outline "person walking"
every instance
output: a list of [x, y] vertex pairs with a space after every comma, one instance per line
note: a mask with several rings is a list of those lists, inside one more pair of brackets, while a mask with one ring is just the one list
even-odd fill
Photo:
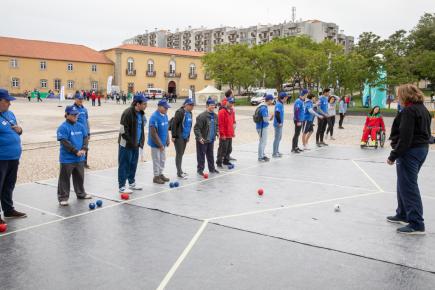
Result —
[[344, 119], [347, 111], [347, 107], [348, 105], [346, 101], [347, 96], [345, 97], [340, 98], [339, 105], [339, 113], [340, 117], [339, 122], [339, 129], [344, 129], [343, 124]]
[[300, 93], [299, 98], [295, 101], [294, 106], [294, 118], [295, 132], [292, 141], [292, 148], [291, 152], [293, 153], [297, 153], [304, 152], [298, 146], [298, 142], [304, 121], [305, 115], [305, 111], [304, 104], [307, 93], [308, 95], [308, 91], [307, 89], [303, 89]]
[[392, 150], [387, 160], [388, 165], [396, 163], [397, 179], [397, 199], [398, 205], [396, 211], [396, 215], [387, 217], [387, 221], [405, 225], [397, 229], [397, 233], [408, 234], [425, 234], [425, 228], [422, 201], [418, 184], [418, 174], [424, 163], [429, 150], [429, 142], [431, 135], [431, 115], [424, 105], [424, 95], [419, 88], [412, 84], [398, 86], [397, 92], [398, 98], [400, 103], [403, 107], [402, 111], [398, 113], [393, 122], [390, 138], [391, 142]]
[[[145, 139], [144, 128], [147, 121], [145, 115], [148, 99], [140, 94], [134, 96], [133, 101], [130, 107], [124, 110], [120, 122], [120, 129], [118, 141], [119, 146], [118, 159], [118, 175], [119, 193], [133, 193], [133, 190], [142, 190], [142, 188], [136, 184], [135, 179], [139, 154], [139, 148], [143, 148]], [[126, 182], [128, 179], [129, 186], [126, 188]]]
[[[73, 105], [74, 106], [75, 106], [79, 113], [78, 116], [77, 122], [83, 126], [86, 130], [87, 131], [88, 141], [90, 140], [90, 135], [91, 135], [90, 131], [89, 120], [88, 110], [84, 107], [83, 103], [84, 99], [83, 95], [78, 91], [77, 90], [74, 96], [75, 101]], [[85, 151], [85, 159], [84, 164], [85, 168], [89, 169], [88, 160], [89, 147], [88, 145], [88, 150]]]
[[327, 146], [329, 145], [324, 142], [324, 135], [326, 130], [328, 114], [328, 100], [330, 92], [330, 91], [329, 87], [323, 90], [322, 94], [319, 99], [318, 108], [318, 114], [323, 115], [323, 119], [318, 117], [317, 122], [318, 127], [316, 133], [316, 144], [318, 147]]
[[317, 113], [314, 106], [315, 98], [314, 94], [310, 93], [307, 96], [305, 103], [305, 113], [302, 140], [303, 146], [303, 150], [310, 150], [309, 145], [308, 147], [309, 140], [314, 130], [313, 128], [314, 126], [314, 118], [317, 117], [322, 120], [323, 116]]
[[273, 116], [270, 119], [267, 106], [273, 105], [274, 95], [266, 95], [263, 102], [258, 105], [254, 114], [253, 118], [256, 125], [256, 129], [259, 137], [258, 154], [258, 162], [267, 162], [271, 160], [265, 155], [265, 148], [267, 144], [267, 141], [269, 121], [272, 120]]
[[73, 180], [73, 187], [78, 199], [92, 199], [91, 195], [87, 194], [84, 188], [84, 168], [85, 152], [87, 151], [88, 141], [87, 132], [86, 128], [79, 123], [77, 121], [79, 113], [75, 105], [65, 107], [65, 121], [61, 124], [57, 130], [57, 139], [60, 143], [60, 154], [59, 158], [60, 164], [60, 169], [57, 193], [59, 204], [62, 206], [68, 206], [68, 201], [70, 193], [70, 181], [71, 175]]
[[[0, 195], [1, 207], [5, 219], [12, 218], [23, 218], [28, 216], [24, 213], [16, 211], [13, 204], [13, 193], [17, 179], [17, 174], [19, 166], [19, 162], [22, 151], [20, 137], [23, 131], [19, 125], [13, 112], [9, 110], [12, 101], [17, 100], [9, 94], [8, 91], [4, 89], [0, 89], [0, 172]], [[1, 217], [1, 209], [0, 211], [0, 224], [5, 224], [5, 221]]]
[[219, 140], [219, 144], [216, 163], [218, 168], [222, 168], [222, 165], [226, 165], [229, 166], [233, 165], [230, 161], [230, 156], [232, 144], [232, 140], [235, 136], [234, 128], [235, 122], [235, 114], [233, 109], [235, 101], [233, 97], [229, 96], [225, 101], [224, 99], [223, 105], [219, 111], [218, 114]]
[[218, 115], [214, 111], [216, 107], [216, 103], [213, 99], [209, 98], [206, 102], [206, 111], [198, 115], [196, 119], [196, 123], [194, 127], [194, 132], [196, 140], [197, 160], [197, 173], [202, 176], [204, 175], [205, 163], [205, 157], [207, 160], [208, 168], [210, 173], [218, 174], [220, 172], [215, 168], [214, 159], [214, 144], [215, 140], [218, 135], [219, 131], [218, 124]]
[[282, 155], [279, 151], [279, 147], [282, 137], [282, 133], [284, 121], [284, 103], [286, 103], [288, 96], [286, 92], [280, 92], [278, 99], [275, 105], [274, 114], [274, 124], [273, 122], [274, 129], [274, 133], [273, 152], [272, 157], [277, 158], [283, 157], [282, 156]]
[[168, 120], [167, 112], [170, 106], [166, 100], [160, 100], [158, 103], [158, 107], [156, 111], [151, 115], [149, 122], [149, 129], [148, 144], [151, 148], [151, 153], [153, 164], [153, 169], [154, 175], [153, 182], [159, 184], [163, 184], [170, 181], [170, 179], [164, 176], [163, 172], [165, 167], [166, 155], [166, 147], [169, 147], [170, 141], [168, 134], [169, 123]]
[[177, 175], [179, 178], [186, 179], [188, 175], [182, 169], [182, 161], [185, 150], [188, 143], [190, 139], [190, 135], [192, 127], [192, 123], [193, 117], [192, 113], [194, 106], [193, 100], [188, 98], [184, 102], [183, 106], [176, 111], [174, 117], [172, 121], [171, 128], [172, 141], [174, 144], [176, 155], [175, 161], [177, 170]]
[[333, 136], [333, 132], [335, 124], [336, 116], [336, 99], [338, 99], [334, 96], [330, 96], [328, 99], [328, 112], [327, 125], [327, 129], [325, 135], [326, 140], [328, 138], [328, 134], [330, 134], [330, 138], [331, 140], [335, 140], [335, 138]]

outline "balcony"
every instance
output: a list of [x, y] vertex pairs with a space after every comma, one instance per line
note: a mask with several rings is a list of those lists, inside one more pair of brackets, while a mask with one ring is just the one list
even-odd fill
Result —
[[167, 78], [181, 78], [181, 73], [171, 72], [164, 72], [164, 77]]
[[146, 74], [147, 77], [156, 77], [156, 71], [147, 71]]
[[197, 79], [197, 74], [195, 73], [191, 74], [193, 73], [189, 73], [189, 79]]
[[126, 75], [129, 76], [136, 76], [136, 70], [134, 69], [132, 70], [126, 69]]

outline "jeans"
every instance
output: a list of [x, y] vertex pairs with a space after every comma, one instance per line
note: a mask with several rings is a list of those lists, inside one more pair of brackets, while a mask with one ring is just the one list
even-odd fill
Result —
[[416, 230], [424, 230], [425, 228], [423, 216], [423, 207], [417, 180], [418, 180], [418, 174], [428, 154], [428, 146], [408, 149], [405, 154], [396, 160], [397, 182], [397, 194], [398, 206], [396, 212], [397, 216], [408, 221], [411, 227]]
[[210, 172], [211, 172], [215, 171], [214, 160], [214, 152], [213, 154], [214, 146], [214, 142], [201, 144], [199, 141], [196, 141], [197, 157], [197, 172], [202, 172], [205, 168], [205, 158], [207, 158], [208, 168]]
[[275, 155], [279, 154], [279, 148], [280, 142], [282, 138], [282, 132], [283, 128], [282, 126], [280, 127], [274, 127], [275, 132], [274, 136], [273, 149], [273, 156], [277, 156]]
[[302, 129], [302, 123], [304, 122], [299, 122], [300, 124], [300, 126], [297, 125], [298, 122], [296, 121], [294, 121], [295, 128], [295, 132], [292, 141], [292, 150], [296, 150], [294, 149], [298, 148], [298, 141], [300, 134], [300, 133]]
[[265, 156], [265, 148], [267, 144], [267, 134], [268, 128], [266, 127], [267, 128], [257, 129], [257, 131], [259, 136], [258, 155], [258, 159], [263, 159]]
[[0, 189], [1, 207], [5, 213], [10, 212], [14, 210], [12, 197], [16, 182], [17, 178], [17, 174], [19, 165], [19, 160], [0, 160]]
[[124, 187], [127, 179], [128, 179], [130, 185], [135, 183], [135, 176], [138, 162], [139, 152], [139, 148], [126, 148], [122, 146], [119, 146], [118, 163], [118, 178], [119, 188]]

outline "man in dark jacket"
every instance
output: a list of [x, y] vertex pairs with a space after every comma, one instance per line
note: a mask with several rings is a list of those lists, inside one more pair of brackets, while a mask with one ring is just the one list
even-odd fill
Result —
[[[135, 190], [141, 190], [142, 188], [138, 187], [135, 182], [135, 177], [139, 154], [139, 148], [143, 148], [145, 139], [144, 128], [146, 122], [145, 111], [148, 99], [140, 94], [135, 95], [131, 106], [124, 111], [121, 117], [120, 125], [120, 132], [118, 140], [119, 146], [118, 164], [119, 162], [118, 172], [119, 192], [124, 193], [131, 193]], [[129, 182], [129, 188], [125, 187], [127, 178]]]
[[206, 103], [206, 111], [200, 114], [196, 119], [196, 123], [194, 127], [194, 132], [196, 140], [197, 156], [197, 173], [202, 176], [205, 166], [205, 157], [207, 157], [208, 168], [210, 173], [220, 173], [215, 169], [214, 162], [214, 154], [213, 149], [215, 140], [218, 135], [218, 116], [214, 111], [216, 104], [213, 99], [209, 98]]
[[176, 153], [176, 157], [175, 159], [177, 171], [177, 177], [185, 179], [188, 175], [182, 171], [182, 160], [185, 150], [187, 143], [189, 142], [192, 125], [192, 112], [194, 105], [193, 100], [188, 98], [185, 101], [182, 107], [176, 111], [175, 115], [173, 119], [171, 128], [172, 140], [174, 144]]

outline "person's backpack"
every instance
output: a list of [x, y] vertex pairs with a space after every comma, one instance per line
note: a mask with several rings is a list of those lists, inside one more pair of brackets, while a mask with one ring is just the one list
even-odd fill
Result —
[[260, 113], [261, 107], [265, 105], [261, 105], [257, 107], [254, 113], [253, 118], [254, 123], [259, 123], [263, 121], [263, 118]]

